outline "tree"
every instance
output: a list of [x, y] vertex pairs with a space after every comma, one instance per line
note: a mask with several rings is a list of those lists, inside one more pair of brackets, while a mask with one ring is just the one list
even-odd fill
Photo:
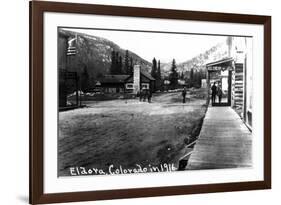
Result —
[[161, 79], [161, 73], [160, 60], [158, 60], [157, 73], [157, 79]]
[[193, 87], [194, 79], [194, 72], [193, 67], [190, 72], [190, 86]]
[[175, 59], [173, 59], [170, 73], [169, 78], [170, 84], [172, 89], [175, 89], [178, 83], [178, 75], [176, 67], [176, 63]]
[[86, 65], [85, 67], [84, 65], [83, 70], [80, 76], [81, 76], [81, 89], [84, 93], [87, 89], [89, 84], [89, 75], [87, 69]]
[[193, 85], [194, 87], [198, 87], [198, 78], [199, 76], [197, 71], [195, 70], [193, 77]]
[[103, 73], [99, 72], [97, 74], [97, 79], [100, 79], [104, 77]]
[[184, 74], [182, 70], [180, 77], [181, 80], [184, 80]]
[[203, 70], [201, 68], [197, 74], [196, 83], [197, 81], [196, 85], [197, 87], [201, 87], [202, 78], [203, 79], [205, 79], [205, 74]]
[[156, 77], [156, 89], [158, 90], [162, 90], [162, 82], [161, 73], [160, 60], [158, 60], [157, 70]]
[[123, 66], [122, 57], [118, 52], [114, 51], [112, 51], [111, 55], [111, 59], [110, 74], [114, 75], [123, 74]]
[[123, 74], [123, 65], [122, 56], [120, 55], [118, 60], [117, 69], [117, 74]]
[[113, 50], [111, 53], [111, 63], [110, 70], [110, 74], [115, 74], [116, 72], [116, 52]]
[[155, 58], [153, 58], [152, 63], [152, 65], [151, 76], [156, 79], [157, 77], [157, 62]]
[[117, 52], [115, 52], [115, 62], [116, 60], [115, 65], [115, 70], [114, 74], [118, 74], [120, 70], [119, 69], [120, 65], [119, 67], [119, 53]]
[[130, 57], [130, 70], [129, 74], [132, 74], [133, 73], [133, 69], [134, 65], [132, 64], [134, 64], [133, 59], [134, 58]]
[[130, 62], [128, 61], [130, 61], [129, 57], [129, 53], [127, 49], [125, 53], [124, 65], [124, 69], [125, 73], [129, 75], [130, 73], [131, 75], [130, 66]]

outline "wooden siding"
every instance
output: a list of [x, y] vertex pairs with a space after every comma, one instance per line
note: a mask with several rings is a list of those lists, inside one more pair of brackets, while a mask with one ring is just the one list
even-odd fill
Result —
[[239, 115], [242, 116], [243, 112], [244, 100], [244, 68], [242, 63], [237, 63], [236, 62], [235, 67], [232, 77], [232, 105]]

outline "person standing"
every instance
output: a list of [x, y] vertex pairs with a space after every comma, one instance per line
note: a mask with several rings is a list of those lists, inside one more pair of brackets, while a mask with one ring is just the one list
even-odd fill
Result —
[[216, 100], [217, 90], [216, 82], [214, 82], [211, 88], [212, 94], [212, 104], [214, 104]]
[[143, 102], [145, 102], [148, 96], [148, 94], [147, 89], [143, 88]]
[[143, 96], [143, 89], [140, 89], [139, 94], [139, 100], [141, 103]]
[[218, 85], [217, 90], [217, 95], [219, 99], [219, 105], [221, 103], [222, 95], [222, 90], [220, 85]]
[[186, 101], [186, 95], [187, 91], [186, 93], [186, 87], [184, 87], [182, 91], [183, 103], [187, 102]]
[[148, 103], [151, 103], [152, 95], [152, 93], [151, 89], [148, 89]]

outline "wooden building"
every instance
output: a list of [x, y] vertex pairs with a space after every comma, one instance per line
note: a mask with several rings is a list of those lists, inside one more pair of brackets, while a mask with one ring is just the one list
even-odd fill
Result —
[[98, 80], [98, 84], [101, 90], [106, 93], [136, 93], [141, 89], [151, 89], [154, 93], [155, 89], [155, 79], [148, 73], [142, 70], [139, 65], [135, 65], [134, 68], [133, 74], [129, 75], [106, 75], [102, 78]]
[[129, 75], [105, 75], [104, 77], [98, 80], [98, 85], [101, 89], [103, 92], [108, 93], [121, 93], [125, 92], [125, 86], [126, 80], [131, 76]]
[[71, 65], [76, 65], [72, 62], [75, 60], [76, 51], [76, 47], [72, 44], [74, 44], [76, 40], [76, 37], [62, 32], [58, 32], [58, 63], [59, 85], [59, 106], [60, 110], [62, 110], [69, 106], [67, 100], [67, 95], [71, 93], [76, 92], [76, 100], [75, 105], [71, 105], [72, 107], [74, 106], [78, 106], [78, 89], [79, 84], [78, 80], [79, 80], [77, 72], [71, 71]]
[[228, 56], [220, 60], [212, 62], [206, 64], [207, 74], [207, 84], [209, 88], [209, 97], [211, 94], [211, 87], [215, 82], [222, 88], [223, 94], [221, 103], [218, 103], [218, 99], [212, 106], [230, 106], [236, 111], [250, 129], [252, 126], [252, 103], [253, 97], [252, 74], [253, 70], [252, 57], [252, 38], [234, 37], [228, 37], [228, 48], [229, 46]]
[[[140, 71], [140, 77], [139, 81], [140, 89], [151, 89], [153, 93], [155, 90], [155, 86], [156, 86], [155, 82], [156, 80], [148, 73], [141, 70]], [[137, 79], [134, 79], [134, 74], [132, 74], [127, 80], [126, 78], [125, 86], [126, 92], [134, 92], [134, 84], [137, 83], [133, 81]], [[135, 92], [137, 92], [140, 90], [136, 91], [135, 89]], [[135, 69], [134, 72], [136, 71]]]

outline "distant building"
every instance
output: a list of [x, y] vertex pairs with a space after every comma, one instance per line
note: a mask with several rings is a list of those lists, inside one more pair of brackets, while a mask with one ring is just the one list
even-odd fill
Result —
[[186, 81], [181, 79], [178, 79], [178, 85], [182, 86], [186, 86]]
[[134, 67], [133, 74], [129, 75], [106, 75], [100, 79], [98, 80], [100, 84], [100, 88], [103, 92], [108, 93], [125, 93], [123, 92], [130, 93], [135, 93], [139, 92], [141, 88], [148, 89], [152, 89], [153, 93], [155, 90], [155, 79], [148, 73], [142, 70], [140, 66], [139, 65], [135, 65]]
[[102, 78], [98, 80], [99, 84], [98, 86], [102, 89], [103, 92], [108, 93], [120, 93], [125, 92], [125, 86], [126, 80], [131, 76], [129, 75], [106, 75]]
[[207, 83], [206, 79], [201, 79], [201, 88], [207, 88]]
[[133, 74], [127, 79], [125, 83], [125, 87], [127, 92], [132, 92], [136, 93], [142, 89], [151, 89], [154, 93], [155, 89], [155, 82], [156, 80], [148, 73], [142, 70], [140, 66], [135, 64]]

